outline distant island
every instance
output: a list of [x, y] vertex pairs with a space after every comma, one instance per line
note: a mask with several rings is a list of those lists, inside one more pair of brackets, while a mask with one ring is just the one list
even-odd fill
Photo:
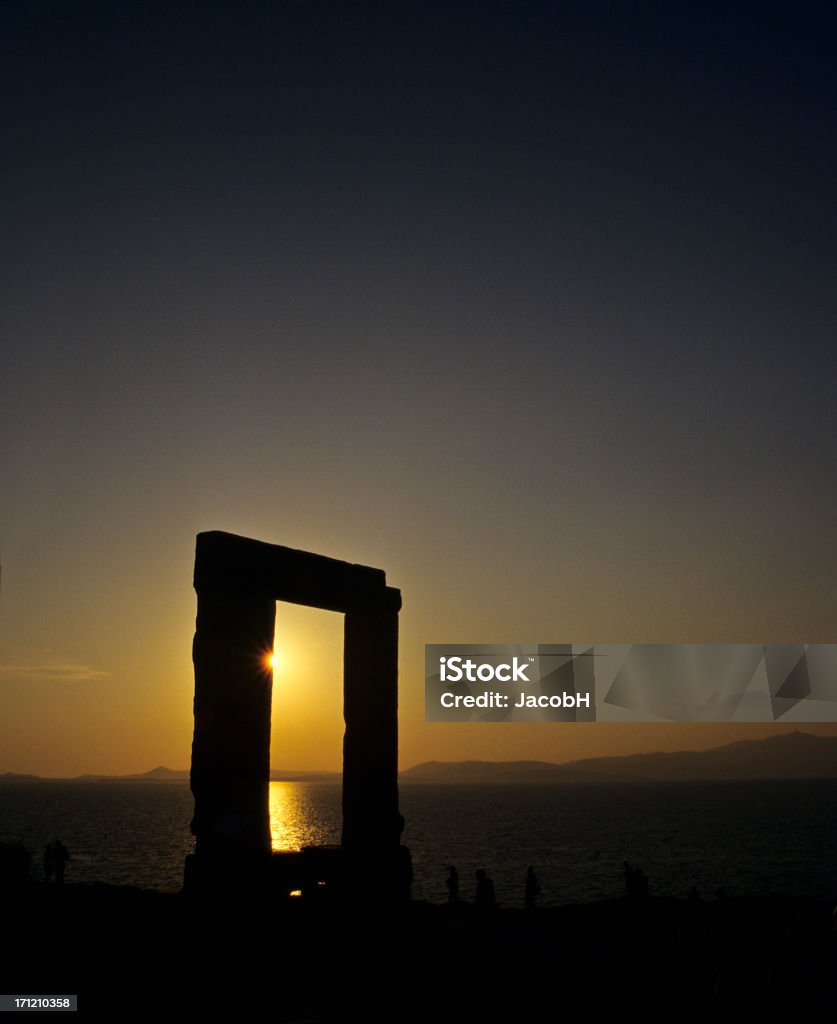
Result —
[[703, 751], [662, 752], [582, 759], [559, 764], [539, 761], [490, 762], [486, 761], [426, 762], [400, 773], [400, 780], [405, 783], [518, 784], [584, 783], [608, 781], [706, 781], [837, 778], [837, 737], [823, 737], [801, 732], [795, 732], [759, 740], [746, 740]]
[[[661, 752], [584, 759], [560, 763], [521, 760], [502, 762], [485, 761], [425, 762], [401, 772], [399, 778], [403, 784], [528, 784], [535, 785], [575, 783], [649, 781], [704, 781], [837, 778], [837, 737], [822, 737], [798, 731], [760, 740], [746, 740], [703, 751]], [[189, 770], [174, 770], [161, 766], [145, 773], [116, 776], [85, 775], [69, 779], [45, 779], [35, 775], [10, 773], [0, 774], [0, 782], [35, 783], [44, 781], [189, 783]], [[340, 782], [341, 773], [330, 771], [300, 771], [271, 769], [271, 781], [306, 782]]]
[[[189, 769], [175, 770], [161, 765], [149, 771], [139, 774], [115, 775], [105, 775], [87, 774], [75, 777], [59, 778], [50, 777], [46, 778], [30, 774], [0, 773], [0, 782], [70, 782], [79, 783], [124, 782], [189, 783], [190, 773]], [[308, 782], [338, 782], [341, 778], [341, 773], [332, 771], [297, 771], [272, 769], [270, 775], [271, 781]]]

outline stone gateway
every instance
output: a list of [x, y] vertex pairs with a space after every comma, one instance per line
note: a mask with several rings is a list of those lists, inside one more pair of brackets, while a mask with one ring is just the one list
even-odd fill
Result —
[[400, 591], [387, 585], [384, 571], [217, 531], [197, 535], [194, 581], [197, 598], [197, 620], [193, 646], [195, 685], [191, 783], [195, 806], [192, 830], [196, 838], [195, 854], [187, 860], [186, 887], [221, 884], [256, 868], [272, 855], [268, 806], [272, 683], [268, 656], [273, 646], [277, 600], [344, 613], [344, 674], [343, 818], [340, 874], [344, 892], [352, 890], [352, 874], [368, 896], [371, 878], [375, 889], [409, 886], [409, 853], [399, 844], [403, 824], [398, 805], [397, 762], [398, 615], [401, 605]]

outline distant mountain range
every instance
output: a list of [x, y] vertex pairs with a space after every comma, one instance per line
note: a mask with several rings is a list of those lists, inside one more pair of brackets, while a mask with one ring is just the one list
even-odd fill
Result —
[[[608, 781], [699, 781], [837, 778], [837, 737], [825, 737], [799, 732], [792, 732], [761, 740], [747, 740], [704, 751], [663, 752], [583, 759], [562, 763], [523, 760], [503, 762], [484, 761], [424, 762], [400, 773], [401, 783], [430, 784], [525, 784], [584, 783]], [[182, 783], [189, 781], [189, 770], [174, 770], [161, 766], [146, 773], [120, 776], [86, 775], [61, 781], [86, 782], [149, 782]], [[272, 769], [270, 777], [275, 781], [334, 782], [341, 780], [341, 773], [321, 771], [296, 771]], [[0, 773], [0, 782], [60, 781], [31, 775]]]
[[796, 732], [758, 740], [747, 740], [704, 751], [664, 752], [584, 759], [559, 764], [535, 761], [490, 762], [482, 761], [448, 762], [426, 762], [401, 773], [401, 782], [430, 783], [524, 783], [535, 784], [608, 781], [691, 781], [837, 778], [837, 738]]
[[[190, 778], [189, 769], [175, 770], [162, 766], [141, 774], [117, 775], [95, 775], [89, 774], [65, 779], [45, 778], [30, 774], [0, 773], [0, 782], [45, 782], [67, 781], [83, 783], [90, 782], [143, 782], [188, 783]], [[270, 775], [272, 781], [318, 782], [323, 781], [339, 781], [342, 773], [323, 771], [289, 771], [272, 769]]]

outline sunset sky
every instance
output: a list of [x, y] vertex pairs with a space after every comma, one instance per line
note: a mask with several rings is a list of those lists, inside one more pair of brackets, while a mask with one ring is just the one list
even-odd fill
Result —
[[[382, 568], [401, 593], [401, 764], [470, 758], [559, 760], [635, 750], [693, 748], [774, 732], [782, 726], [425, 724], [424, 643], [837, 642], [837, 404], [835, 400], [837, 15], [830, 5], [562, 3], [95, 2], [91, 0], [11, 0], [0, 5], [0, 107], [3, 127], [0, 399], [0, 770], [58, 775], [189, 767], [192, 726], [195, 534], [215, 528]], [[339, 615], [279, 605], [273, 766], [340, 767], [342, 622]]]

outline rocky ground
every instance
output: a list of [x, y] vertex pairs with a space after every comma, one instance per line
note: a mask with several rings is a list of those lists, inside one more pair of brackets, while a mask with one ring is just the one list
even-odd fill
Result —
[[478, 914], [468, 905], [443, 906], [415, 903], [396, 909], [366, 905], [310, 907], [298, 900], [238, 899], [211, 900], [118, 887], [32, 884], [3, 892], [2, 992], [16, 994], [78, 994], [79, 1011], [113, 1019], [224, 1013], [245, 1020], [263, 1018], [275, 1021], [388, 1020], [543, 1020], [545, 1006], [554, 1017], [635, 1011], [681, 1019], [723, 1012], [802, 1015], [801, 1019], [833, 1019], [837, 970], [837, 943], [830, 905], [784, 900], [616, 900], [598, 904]]

